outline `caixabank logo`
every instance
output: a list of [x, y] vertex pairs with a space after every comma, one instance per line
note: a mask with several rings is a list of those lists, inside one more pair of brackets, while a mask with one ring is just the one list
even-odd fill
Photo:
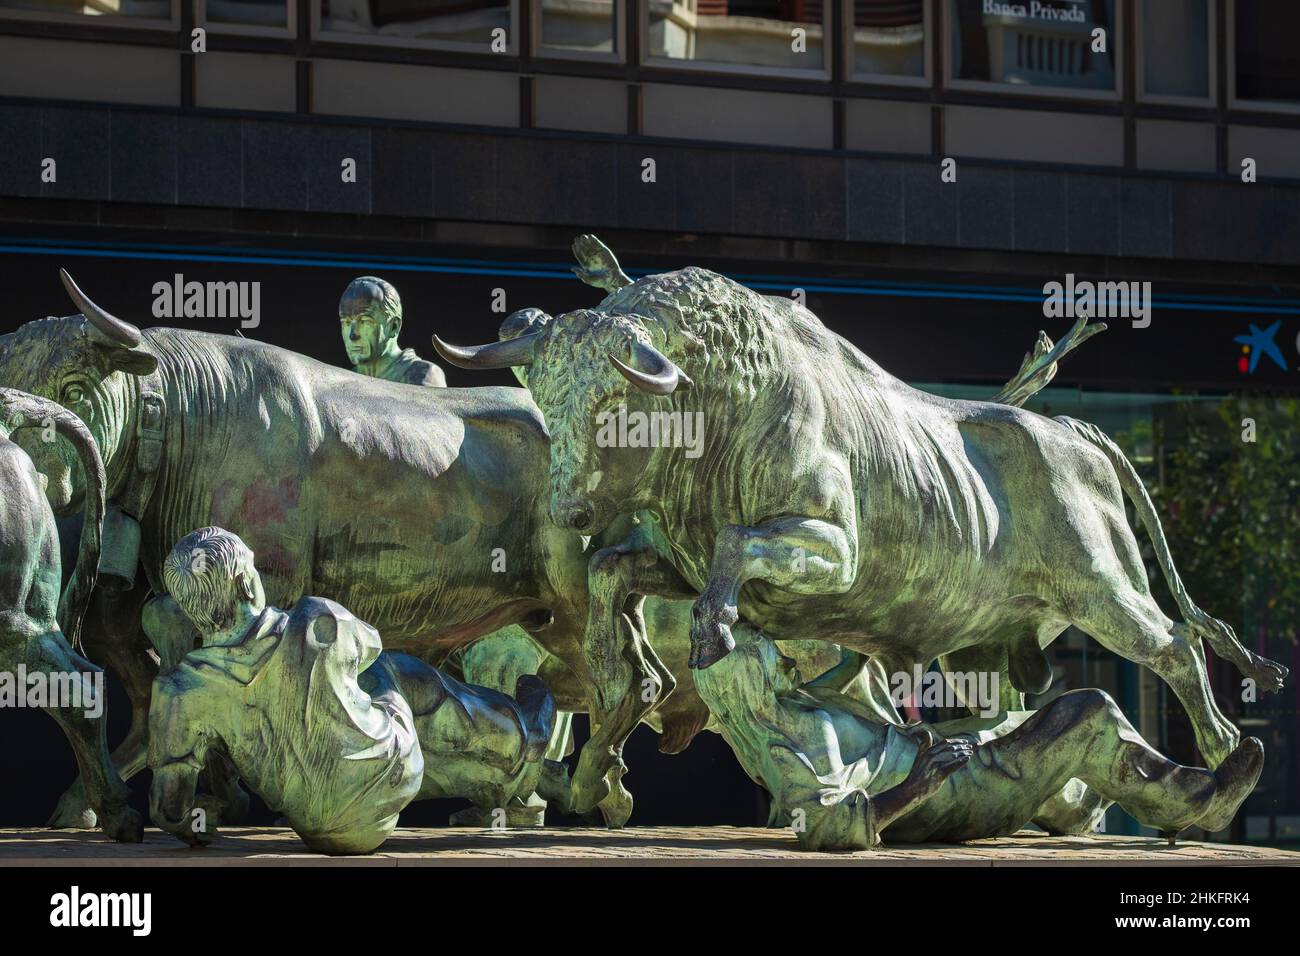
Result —
[[1241, 353], [1237, 360], [1238, 371], [1244, 374], [1255, 374], [1262, 358], [1266, 357], [1282, 371], [1288, 370], [1280, 348], [1276, 339], [1282, 323], [1280, 319], [1264, 329], [1253, 323], [1249, 324], [1250, 332], [1235, 336], [1233, 340], [1241, 345]]

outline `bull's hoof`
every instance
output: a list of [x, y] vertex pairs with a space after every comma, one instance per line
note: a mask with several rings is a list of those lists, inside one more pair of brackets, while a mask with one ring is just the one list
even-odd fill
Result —
[[116, 842], [129, 843], [143, 843], [144, 829], [143, 817], [136, 811], [129, 808], [124, 808], [120, 811], [107, 814], [103, 824], [103, 829], [106, 835]]
[[1217, 787], [1205, 813], [1195, 822], [1211, 834], [1228, 827], [1241, 805], [1253, 790], [1262, 772], [1264, 761], [1264, 748], [1259, 738], [1245, 738], [1214, 772]]
[[93, 829], [97, 827], [98, 821], [95, 811], [87, 806], [84, 797], [78, 788], [74, 791], [70, 790], [63, 795], [46, 825], [49, 829]]
[[695, 669], [705, 669], [725, 657], [736, 647], [731, 628], [739, 619], [737, 607], [728, 605], [718, 606], [702, 598], [692, 606], [692, 625], [690, 633], [691, 649], [688, 666]]
[[589, 763], [580, 758], [578, 767], [573, 777], [571, 789], [572, 799], [572, 812], [577, 815], [583, 815], [595, 809], [611, 793], [611, 785], [607, 777], [608, 769]]
[[[631, 815], [633, 808], [633, 798], [631, 793], [625, 788], [620, 779], [616, 779], [610, 789], [610, 793], [598, 806], [606, 827], [610, 829], [621, 829], [625, 827]], [[616, 771], [611, 771], [613, 777]], [[617, 773], [620, 778], [622, 773]]]
[[709, 633], [702, 635], [699, 640], [695, 640], [693, 635], [690, 658], [687, 665], [691, 668], [701, 670], [706, 669], [724, 658], [735, 649], [735, 642], [729, 627], [719, 624]]

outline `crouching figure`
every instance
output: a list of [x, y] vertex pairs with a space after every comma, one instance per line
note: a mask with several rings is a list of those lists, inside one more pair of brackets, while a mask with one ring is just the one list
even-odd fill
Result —
[[383, 652], [378, 632], [336, 603], [319, 597], [304, 597], [287, 611], [267, 606], [253, 554], [238, 536], [218, 528], [203, 528], [183, 538], [167, 557], [162, 571], [170, 595], [199, 633], [202, 644], [155, 681], [150, 716], [151, 816], [156, 825], [193, 845], [209, 843], [214, 833], [196, 799], [198, 777], [210, 755], [223, 754], [267, 805], [281, 813], [311, 850], [331, 854], [366, 853], [379, 847], [395, 829], [400, 811], [415, 798], [464, 796], [481, 806], [502, 807], [517, 794], [529, 794], [546, 780], [562, 785], [562, 774], [544, 772], [543, 757], [554, 719], [554, 701], [537, 678], [522, 678], [517, 701], [494, 691], [462, 684], [411, 656]]
[[793, 827], [802, 846], [815, 850], [868, 850], [884, 839], [889, 843], [954, 842], [1012, 834], [1033, 819], [1069, 820], [1075, 833], [1115, 801], [1139, 821], [1170, 836], [1193, 824], [1212, 832], [1226, 827], [1258, 779], [1263, 767], [1263, 746], [1256, 738], [1245, 739], [1215, 771], [1181, 765], [1160, 754], [1141, 737], [1106, 693], [1092, 689], [1064, 693], [1037, 711], [1016, 713], [994, 726], [974, 718], [933, 725], [895, 726], [861, 703], [813, 682], [804, 685], [792, 661], [782, 656], [774, 644], [746, 624], [736, 629], [737, 651], [695, 675], [700, 692], [747, 773], [773, 796], [774, 819]]

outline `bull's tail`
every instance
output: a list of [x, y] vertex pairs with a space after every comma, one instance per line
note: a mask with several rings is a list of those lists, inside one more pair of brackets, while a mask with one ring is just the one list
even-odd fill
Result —
[[76, 648], [81, 649], [81, 629], [98, 576], [102, 528], [105, 511], [105, 469], [99, 450], [88, 428], [74, 413], [52, 401], [12, 389], [0, 388], [0, 429], [5, 434], [26, 427], [53, 427], [56, 434], [70, 443], [76, 452], [85, 476], [85, 513], [76, 565], [71, 579], [61, 598], [58, 613], [60, 627], [66, 639]]
[[1102, 452], [1110, 462], [1126, 495], [1134, 507], [1151, 541], [1163, 575], [1187, 625], [1195, 635], [1206, 640], [1218, 656], [1235, 664], [1243, 674], [1256, 679], [1266, 691], [1278, 689], [1287, 672], [1286, 668], [1256, 655], [1241, 644], [1231, 626], [1202, 610], [1190, 597], [1176, 567], [1157, 511], [1133, 465], [1114, 441], [1093, 424], [1059, 415], [1056, 420]]

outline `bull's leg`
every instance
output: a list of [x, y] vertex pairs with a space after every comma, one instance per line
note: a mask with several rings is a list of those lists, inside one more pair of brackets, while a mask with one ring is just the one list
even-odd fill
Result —
[[850, 530], [822, 519], [785, 517], [770, 520], [755, 527], [734, 525], [725, 527], [717, 537], [707, 586], [693, 607], [690, 668], [707, 668], [735, 648], [730, 628], [738, 619], [737, 605], [741, 588], [747, 581], [758, 579], [794, 593], [811, 595], [842, 593], [851, 588], [857, 573], [857, 543]]
[[1199, 641], [1187, 625], [1173, 623], [1161, 612], [1150, 597], [1129, 589], [1127, 593], [1113, 594], [1093, 602], [1073, 623], [1092, 636], [1108, 649], [1128, 659], [1149, 667], [1159, 675], [1175, 693], [1191, 720], [1197, 744], [1209, 767], [1216, 768], [1238, 745], [1241, 734], [1219, 709], [1211, 692]]
[[[143, 835], [142, 817], [128, 806], [129, 791], [111, 762], [106, 739], [106, 720], [102, 712], [103, 702], [102, 698], [94, 703], [101, 711], [95, 718], [86, 714], [95, 707], [50, 707], [44, 708], [63, 730], [73, 748], [89, 803], [106, 834], [119, 842], [141, 842]], [[84, 675], [83, 679], [89, 686], [93, 675], [102, 671], [74, 651], [60, 633], [55, 630], [32, 642], [28, 655], [27, 668], [51, 673]]]
[[647, 638], [643, 609], [645, 593], [681, 593], [686, 585], [661, 561], [641, 528], [622, 542], [597, 552], [589, 562], [588, 591], [588, 620], [583, 639], [583, 651], [592, 681], [594, 734], [580, 756], [572, 787], [575, 808], [580, 814], [599, 804], [610, 826], [622, 826], [631, 813], [631, 797], [620, 781], [625, 771], [621, 758], [624, 742], [640, 722], [675, 689], [675, 678], [657, 657]]
[[672, 682], [671, 675], [654, 654], [649, 641], [630, 635], [636, 628], [631, 615], [624, 615], [624, 631], [628, 635], [623, 647], [633, 682], [612, 710], [591, 714], [593, 734], [582, 750], [571, 788], [574, 813], [584, 814], [597, 805], [610, 828], [621, 828], [630, 816], [633, 798], [621, 782], [627, 768], [622, 758], [625, 742], [644, 715], [648, 714], [666, 694], [661, 679], [653, 675], [665, 675]]
[[[128, 780], [145, 767], [147, 752], [148, 712], [153, 680], [159, 668], [148, 652], [149, 646], [140, 625], [142, 605], [151, 592], [140, 574], [139, 583], [130, 593], [114, 596], [102, 590], [96, 591], [90, 610], [90, 618], [96, 625], [85, 630], [87, 654], [104, 664], [125, 689], [131, 707], [132, 719], [127, 735], [112, 753], [113, 764], [123, 779]], [[47, 825], [55, 828], [84, 826], [87, 819], [93, 824], [93, 813], [90, 809], [79, 777], [61, 796]]]
[[618, 544], [596, 552], [588, 563], [589, 598], [587, 622], [583, 635], [583, 655], [596, 690], [596, 703], [601, 710], [613, 709], [631, 683], [640, 688], [647, 679], [659, 681], [662, 692], [652, 700], [647, 712], [673, 689], [673, 678], [665, 668], [659, 673], [632, 675], [622, 649], [626, 638], [622, 617], [626, 612], [631, 618], [631, 640], [644, 640], [643, 601], [632, 598], [649, 594], [665, 596], [689, 594], [689, 588], [666, 562], [662, 561], [650, 542], [648, 532], [640, 528]]

